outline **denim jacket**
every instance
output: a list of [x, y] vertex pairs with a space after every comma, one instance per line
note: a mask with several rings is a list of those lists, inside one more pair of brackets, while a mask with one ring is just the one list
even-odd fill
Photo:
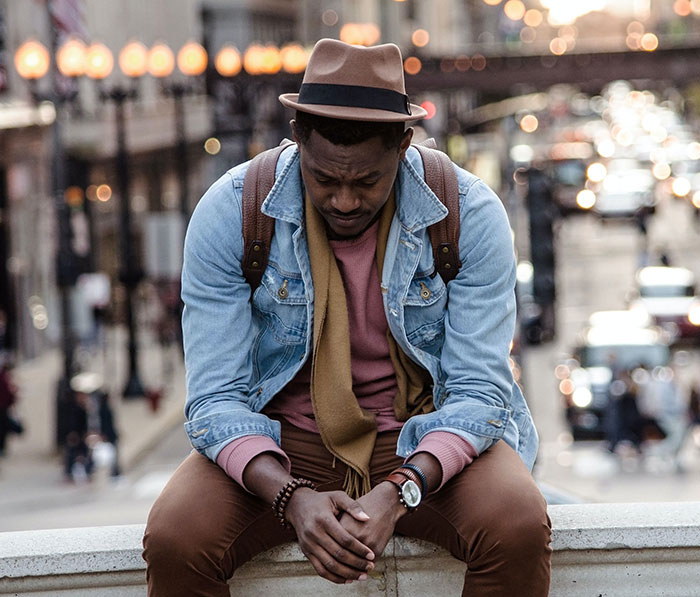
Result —
[[[404, 425], [397, 444], [397, 455], [408, 456], [428, 432], [439, 430], [453, 432], [470, 442], [479, 454], [501, 438], [515, 449], [529, 468], [533, 465], [539, 443], [530, 412], [509, 367], [509, 348], [515, 325], [515, 262], [510, 228], [500, 200], [480, 179], [458, 167], [461, 230], [459, 251], [462, 268], [447, 286], [435, 271], [427, 227], [445, 217], [447, 210], [424, 182], [422, 161], [416, 149], [410, 147], [399, 167], [395, 189], [397, 207], [388, 238], [381, 283], [385, 313], [391, 333], [404, 352], [431, 373], [435, 411], [410, 418]], [[241, 216], [241, 197], [247, 162], [232, 169], [211, 186], [195, 209], [187, 233], [182, 277], [183, 321], [187, 390], [185, 427], [194, 448], [214, 461], [225, 444], [247, 435], [265, 435], [280, 443], [280, 425], [260, 412], [297, 373], [312, 352], [314, 296], [303, 211], [303, 187], [296, 145], [285, 150], [278, 163], [275, 182], [261, 210], [275, 219], [275, 231], [263, 280], [252, 296], [242, 273], [243, 244]]]

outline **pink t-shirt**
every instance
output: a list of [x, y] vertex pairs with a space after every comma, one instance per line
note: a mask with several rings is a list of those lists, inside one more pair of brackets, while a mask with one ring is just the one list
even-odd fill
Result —
[[[397, 388], [395, 374], [386, 337], [387, 327], [375, 258], [378, 226], [377, 222], [359, 237], [350, 240], [330, 241], [345, 289], [349, 323], [353, 390], [361, 407], [375, 414], [378, 432], [400, 430], [403, 423], [396, 420], [393, 403]], [[309, 432], [318, 433], [309, 391], [311, 363], [310, 358], [295, 377], [263, 410], [264, 414], [282, 416], [290, 423]], [[453, 433], [439, 431], [426, 434], [414, 453], [429, 452], [439, 460], [442, 470], [441, 486], [470, 463], [478, 455], [470, 443]], [[286, 467], [290, 469], [289, 459], [273, 440], [265, 436], [247, 436], [227, 444], [217, 458], [217, 463], [235, 480], [241, 484], [244, 468], [252, 458], [263, 452], [274, 453]]]
[[[397, 388], [395, 374], [386, 337], [388, 327], [384, 312], [379, 278], [375, 258], [378, 226], [377, 222], [359, 237], [350, 240], [330, 241], [345, 289], [349, 323], [353, 390], [361, 407], [375, 414], [378, 432], [400, 429], [403, 424], [395, 419], [393, 403]], [[270, 402], [263, 412], [270, 415], [280, 415], [299, 428], [316, 433], [320, 432], [315, 421], [309, 389], [310, 381], [311, 359], [309, 359], [291, 382]]]

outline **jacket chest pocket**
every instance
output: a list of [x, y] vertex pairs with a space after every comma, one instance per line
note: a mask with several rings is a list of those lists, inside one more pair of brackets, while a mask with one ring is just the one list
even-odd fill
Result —
[[[413, 345], [432, 352], [441, 347], [444, 339], [444, 321], [447, 303], [447, 290], [441, 276], [437, 275], [432, 278], [427, 276], [414, 278], [409, 285], [408, 293], [404, 302], [405, 326], [408, 340]], [[430, 350], [431, 346], [435, 350]]]
[[272, 337], [277, 342], [281, 344], [299, 344], [305, 342], [307, 329], [307, 300], [303, 281], [299, 278], [285, 276], [272, 267], [267, 267], [261, 285], [256, 290], [253, 296], [253, 304], [254, 314], [259, 318], [261, 325]]

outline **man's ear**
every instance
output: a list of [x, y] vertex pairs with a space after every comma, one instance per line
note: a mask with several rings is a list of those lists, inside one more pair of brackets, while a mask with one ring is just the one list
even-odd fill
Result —
[[405, 157], [406, 152], [411, 143], [412, 138], [414, 131], [413, 127], [409, 127], [405, 132], [400, 144], [399, 149], [399, 157], [402, 161]]
[[294, 141], [297, 145], [300, 145], [296, 130], [296, 124], [294, 119], [293, 119], [289, 122], [292, 133], [292, 137]]

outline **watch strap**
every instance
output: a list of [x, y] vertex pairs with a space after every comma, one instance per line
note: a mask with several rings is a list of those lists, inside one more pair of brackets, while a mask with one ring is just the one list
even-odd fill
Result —
[[384, 480], [393, 483], [397, 488], [400, 503], [404, 506], [409, 513], [414, 511], [416, 507], [408, 505], [404, 499], [403, 490], [403, 486], [407, 481], [411, 481], [418, 486], [418, 483], [402, 471], [397, 470], [389, 474]]
[[420, 483], [421, 487], [422, 495], [427, 495], [428, 491], [428, 482], [426, 476], [420, 467], [414, 464], [410, 463], [404, 463], [398, 470], [405, 472], [414, 472], [415, 478], [409, 475], [407, 475], [415, 481]]
[[394, 471], [387, 476], [384, 480], [389, 481], [394, 484], [401, 489], [402, 484], [407, 480], [411, 478], [402, 472], [398, 471]]

